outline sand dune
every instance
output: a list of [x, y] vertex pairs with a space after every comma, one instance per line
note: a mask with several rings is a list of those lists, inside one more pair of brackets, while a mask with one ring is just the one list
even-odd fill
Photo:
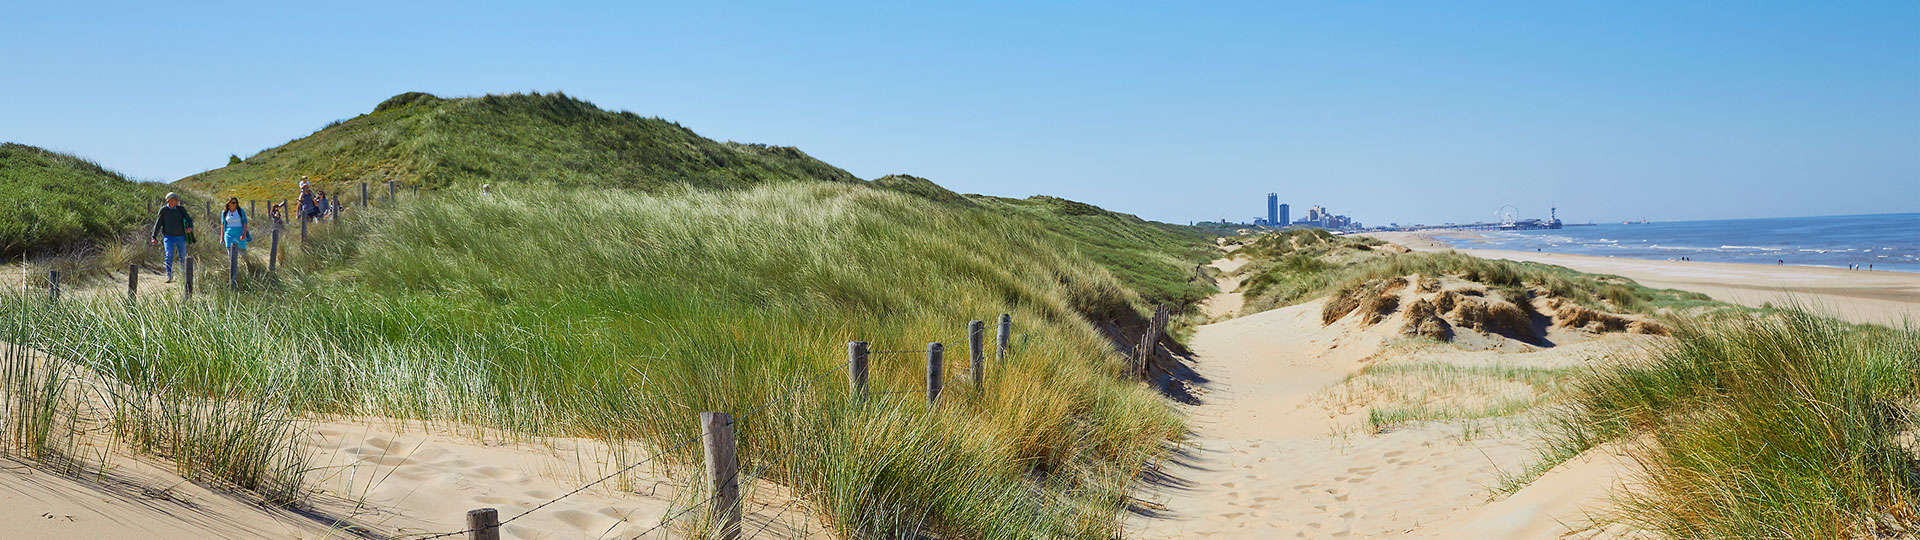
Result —
[[[1852, 322], [1900, 326], [1911, 320], [1920, 321], [1920, 273], [1877, 271], [1870, 272], [1811, 266], [1667, 261], [1565, 254], [1495, 250], [1458, 250], [1478, 257], [1553, 264], [1585, 272], [1620, 275], [1650, 287], [1677, 289], [1704, 293], [1720, 301], [1750, 306], [1799, 304], [1809, 309]], [[1434, 238], [1436, 233], [1371, 233], [1375, 237], [1427, 252], [1451, 249]]]
[[1200, 372], [1212, 381], [1204, 387], [1203, 404], [1190, 408], [1193, 436], [1187, 449], [1149, 476], [1149, 487], [1138, 494], [1141, 508], [1124, 524], [1129, 538], [1302, 538], [1415, 536], [1461, 538], [1551, 538], [1585, 529], [1589, 510], [1603, 507], [1620, 469], [1617, 459], [1600, 450], [1578, 458], [1511, 496], [1495, 496], [1503, 474], [1520, 471], [1537, 459], [1538, 429], [1522, 421], [1491, 420], [1484, 426], [1421, 421], [1376, 434], [1368, 426], [1364, 396], [1345, 395], [1347, 378], [1370, 364], [1408, 362], [1463, 366], [1568, 367], [1607, 361], [1658, 338], [1623, 334], [1555, 337], [1560, 346], [1545, 348], [1525, 346], [1466, 351], [1448, 346], [1405, 348], [1394, 346], [1398, 324], [1361, 325], [1355, 316], [1322, 326], [1322, 300], [1201, 326], [1192, 340]]

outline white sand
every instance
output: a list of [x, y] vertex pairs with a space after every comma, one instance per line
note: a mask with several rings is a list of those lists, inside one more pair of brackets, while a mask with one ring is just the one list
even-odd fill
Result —
[[1127, 536], [1138, 538], [1294, 538], [1422, 536], [1465, 538], [1552, 538], [1586, 527], [1589, 510], [1603, 507], [1620, 469], [1607, 452], [1589, 452], [1514, 494], [1489, 504], [1504, 472], [1517, 472], [1537, 460], [1537, 431], [1525, 426], [1495, 425], [1485, 434], [1442, 423], [1418, 423], [1377, 435], [1367, 430], [1366, 407], [1342, 407], [1328, 395], [1339, 392], [1340, 382], [1369, 363], [1406, 361], [1543, 366], [1582, 365], [1612, 357], [1647, 342], [1648, 337], [1615, 334], [1545, 349], [1471, 351], [1449, 350], [1404, 350], [1383, 346], [1395, 337], [1396, 323], [1359, 328], [1354, 316], [1324, 327], [1319, 317], [1323, 303], [1317, 301], [1199, 327], [1193, 341], [1200, 373], [1210, 378], [1199, 406], [1189, 408], [1194, 433], [1190, 449], [1149, 477], [1149, 486], [1137, 495], [1143, 508], [1125, 521]]

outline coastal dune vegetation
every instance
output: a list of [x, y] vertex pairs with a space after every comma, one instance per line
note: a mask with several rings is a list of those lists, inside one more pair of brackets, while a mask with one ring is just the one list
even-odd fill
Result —
[[[223, 264], [205, 270], [198, 300], [81, 294], [54, 304], [39, 296], [12, 296], [3, 308], [26, 318], [36, 349], [112, 380], [194, 399], [305, 415], [410, 419], [508, 437], [579, 436], [644, 443], [664, 453], [698, 432], [694, 412], [740, 413], [742, 467], [795, 490], [839, 533], [856, 537], [1108, 537], [1139, 469], [1184, 431], [1179, 415], [1155, 392], [1131, 379], [1094, 320], [1137, 320], [1149, 304], [1106, 268], [1073, 248], [1077, 241], [1029, 215], [953, 205], [853, 182], [774, 182], [746, 188], [637, 190], [524, 183], [485, 196], [466, 189], [415, 197], [318, 226], [305, 244], [288, 240], [282, 270], [268, 279], [254, 266], [240, 291], [226, 290]], [[912, 393], [853, 400], [844, 384], [846, 342], [870, 340], [876, 349], [923, 349], [929, 341], [946, 343], [949, 387], [937, 408]], [[1014, 354], [1004, 362], [989, 362], [981, 388], [964, 383], [964, 324], [1010, 312], [1015, 324]], [[925, 366], [919, 355], [875, 356], [872, 379], [876, 392], [921, 389]], [[287, 470], [282, 460], [299, 458], [267, 444], [244, 469], [204, 462], [205, 474], [231, 479]], [[683, 473], [698, 469], [698, 447], [661, 458]], [[1192, 252], [1161, 253], [1165, 263]]]
[[[1543, 264], [1482, 259], [1455, 252], [1413, 253], [1371, 238], [1338, 236], [1314, 230], [1290, 230], [1236, 240], [1249, 262], [1241, 271], [1249, 312], [1325, 298], [1324, 323], [1353, 320], [1363, 327], [1404, 313], [1408, 343], [1438, 352], [1485, 346], [1446, 343], [1452, 330], [1484, 331], [1522, 342], [1543, 337], [1546, 327], [1590, 335], [1618, 332], [1657, 334], [1635, 346], [1578, 365], [1530, 364], [1493, 354], [1468, 365], [1420, 359], [1369, 364], [1333, 390], [1333, 400], [1364, 404], [1372, 429], [1384, 431], [1413, 422], [1459, 422], [1470, 432], [1491, 419], [1507, 419], [1541, 439], [1540, 459], [1528, 469], [1506, 474], [1494, 495], [1512, 493], [1566, 460], [1609, 444], [1626, 449], [1634, 468], [1610, 509], [1594, 514], [1596, 530], [1630, 530], [1672, 538], [1793, 538], [1902, 537], [1920, 529], [1915, 506], [1920, 490], [1913, 422], [1920, 357], [1920, 334], [1911, 329], [1849, 324], [1791, 306], [1752, 309], [1726, 305], [1694, 293], [1648, 288], [1618, 276], [1595, 275]], [[1461, 302], [1497, 307], [1490, 318], [1462, 321]], [[1541, 340], [1515, 353], [1556, 346]]]
[[133, 245], [133, 236], [140, 236], [140, 247], [144, 247], [144, 231], [136, 230], [141, 223], [150, 223], [146, 205], [166, 192], [164, 186], [134, 181], [82, 158], [18, 143], [0, 143], [0, 200], [10, 201], [8, 210], [0, 213], [0, 260], [15, 262], [26, 260], [34, 264], [31, 273], [44, 275], [47, 270], [58, 270], [69, 279], [77, 281], [97, 276], [106, 268], [141, 262], [143, 255]]

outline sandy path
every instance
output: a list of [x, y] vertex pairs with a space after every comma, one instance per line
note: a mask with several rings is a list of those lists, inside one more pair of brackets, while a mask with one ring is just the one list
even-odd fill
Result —
[[[1342, 404], [1352, 396], [1345, 379], [1373, 362], [1411, 362], [1474, 366], [1570, 367], [1605, 360], [1645, 344], [1647, 337], [1621, 334], [1568, 340], [1558, 347], [1511, 350], [1403, 349], [1384, 347], [1397, 336], [1394, 324], [1360, 328], [1354, 317], [1326, 326], [1319, 322], [1323, 303], [1318, 301], [1199, 326], [1192, 341], [1200, 373], [1211, 379], [1201, 395], [1203, 404], [1187, 408], [1193, 432], [1187, 448], [1148, 479], [1148, 487], [1137, 494], [1142, 508], [1123, 523], [1129, 538], [1313, 538], [1346, 537], [1553, 538], [1585, 528], [1590, 510], [1604, 507], [1623, 462], [1611, 449], [1590, 452], [1554, 470], [1514, 494], [1489, 502], [1504, 473], [1519, 471], [1538, 460], [1538, 429], [1520, 420], [1487, 419], [1484, 423], [1421, 422], [1376, 434], [1367, 427], [1367, 407]], [[1232, 293], [1220, 293], [1206, 305], [1216, 307]], [[1239, 261], [1221, 260], [1214, 267], [1238, 267]]]
[[[1920, 323], [1920, 273], [1877, 271], [1872, 272], [1808, 266], [1666, 261], [1553, 253], [1494, 250], [1458, 250], [1479, 257], [1552, 264], [1587, 272], [1624, 276], [1649, 287], [1678, 289], [1703, 293], [1721, 301], [1749, 306], [1802, 304], [1811, 309], [1851, 322], [1896, 325], [1912, 320]], [[1370, 235], [1418, 250], [1435, 251], [1451, 249], [1428, 233], [1375, 233]]]
[[1364, 410], [1340, 415], [1313, 402], [1315, 395], [1353, 372], [1378, 351], [1383, 337], [1377, 330], [1358, 331], [1342, 323], [1324, 327], [1319, 322], [1319, 301], [1199, 327], [1193, 341], [1202, 372], [1211, 379], [1202, 405], [1189, 409], [1194, 432], [1190, 450], [1161, 472], [1172, 479], [1156, 483], [1138, 496], [1152, 509], [1130, 517], [1125, 525], [1128, 538], [1269, 538], [1403, 535], [1483, 503], [1500, 470], [1514, 470], [1534, 457], [1526, 435], [1464, 440], [1446, 426], [1423, 426], [1376, 435], [1357, 429], [1364, 424]]
[[1222, 275], [1217, 279], [1216, 284], [1221, 293], [1211, 296], [1203, 302], [1201, 308], [1208, 321], [1222, 320], [1236, 316], [1244, 304], [1244, 296], [1238, 289], [1241, 283], [1241, 277], [1232, 274], [1247, 264], [1248, 260], [1237, 258], [1223, 258], [1211, 262], [1210, 266], [1220, 271]]

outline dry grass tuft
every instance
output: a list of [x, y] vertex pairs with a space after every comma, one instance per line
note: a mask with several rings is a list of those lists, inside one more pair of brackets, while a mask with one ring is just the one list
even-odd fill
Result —
[[1440, 341], [1447, 341], [1451, 339], [1453, 334], [1451, 325], [1441, 316], [1441, 311], [1437, 309], [1433, 301], [1426, 299], [1417, 299], [1408, 305], [1406, 322], [1400, 331], [1403, 335], [1428, 338]]
[[1506, 301], [1481, 297], [1461, 296], [1455, 302], [1455, 307], [1451, 312], [1453, 320], [1461, 326], [1484, 332], [1494, 333], [1526, 341], [1531, 341], [1539, 338], [1534, 332], [1530, 316], [1524, 310], [1512, 303]]

